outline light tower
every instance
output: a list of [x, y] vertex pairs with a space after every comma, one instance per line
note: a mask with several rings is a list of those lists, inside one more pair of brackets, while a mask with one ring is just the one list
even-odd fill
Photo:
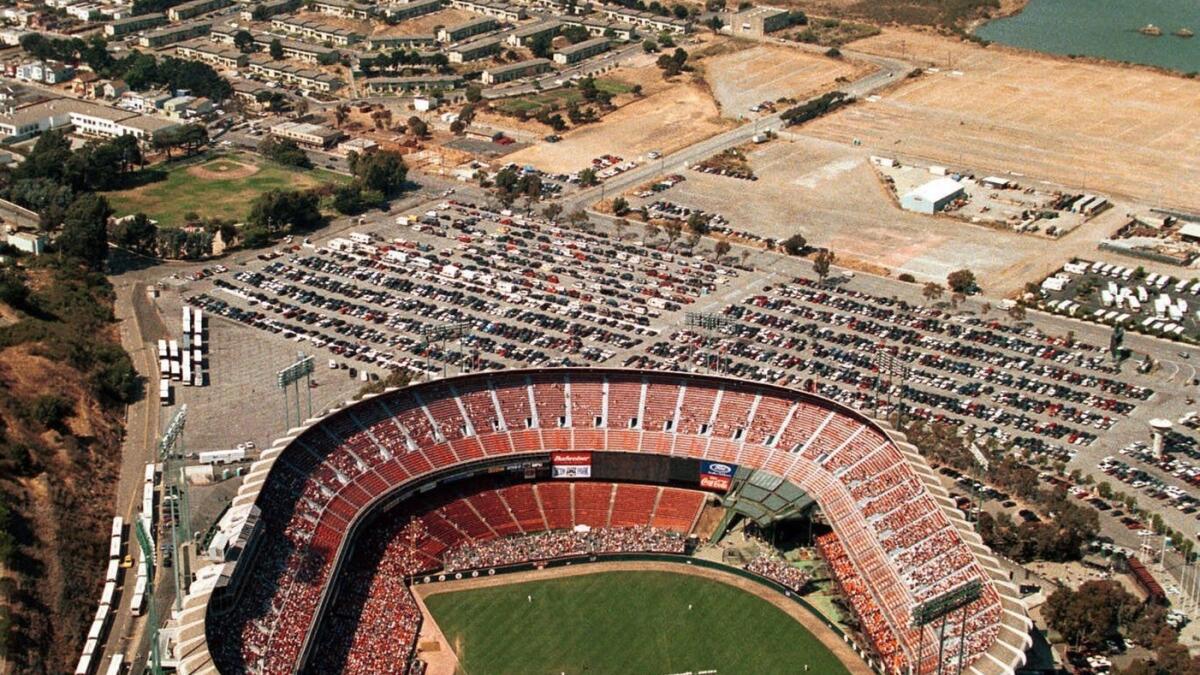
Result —
[[1173, 425], [1171, 421], [1163, 418], [1150, 419], [1149, 425], [1151, 429], [1152, 441], [1152, 452], [1156, 458], [1161, 458], [1164, 450], [1165, 435], [1170, 431]]

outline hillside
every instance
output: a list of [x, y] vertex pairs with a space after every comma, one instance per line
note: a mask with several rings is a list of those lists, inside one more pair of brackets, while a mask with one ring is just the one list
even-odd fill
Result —
[[45, 259], [29, 263], [29, 268], [0, 270], [0, 523], [0, 557], [7, 578], [0, 587], [4, 615], [0, 615], [0, 649], [20, 673], [56, 673], [72, 670], [100, 595], [119, 461], [124, 405], [140, 395], [141, 385], [118, 341], [112, 314], [112, 290], [103, 276], [70, 264]]

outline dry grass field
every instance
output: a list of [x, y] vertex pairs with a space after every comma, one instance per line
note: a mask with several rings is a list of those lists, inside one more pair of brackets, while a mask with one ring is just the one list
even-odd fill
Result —
[[833, 59], [783, 47], [763, 45], [714, 57], [704, 61], [705, 77], [725, 117], [734, 118], [747, 114], [749, 106], [765, 101], [774, 101], [781, 97], [804, 98], [834, 88], [839, 76], [852, 80], [860, 76], [866, 69], [843, 60]]
[[866, 147], [883, 154], [922, 159], [973, 170], [1016, 175], [1166, 206], [1200, 209], [1200, 114], [1200, 82], [1130, 67], [1117, 67], [1023, 54], [995, 47], [982, 48], [955, 40], [909, 31], [887, 31], [883, 35], [855, 43], [855, 49], [930, 63], [940, 69], [899, 86], [877, 102], [865, 102], [805, 125], [803, 133], [847, 144], [857, 138]]
[[[723, 130], [727, 124], [712, 97], [704, 88], [682, 77], [676, 82], [652, 89], [644, 84], [646, 96], [607, 115], [598, 123], [586, 125], [566, 132], [559, 143], [540, 143], [508, 156], [507, 160], [521, 164], [530, 164], [549, 172], [573, 172], [588, 167], [591, 159], [603, 154], [612, 154], [628, 159], [637, 159], [652, 150], [668, 153], [709, 137]], [[631, 83], [639, 83], [648, 79], [646, 71], [661, 80], [658, 68], [652, 66], [645, 68], [620, 68], [606, 77]]]
[[452, 26], [469, 20], [478, 16], [464, 10], [448, 8], [440, 11], [412, 18], [393, 26], [380, 22], [372, 24], [371, 34], [376, 37], [384, 37], [429, 34], [433, 34], [437, 26]]

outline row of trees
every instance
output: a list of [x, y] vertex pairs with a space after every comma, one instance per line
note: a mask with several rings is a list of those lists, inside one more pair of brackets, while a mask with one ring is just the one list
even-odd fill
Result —
[[219, 103], [232, 94], [232, 86], [209, 65], [168, 56], [160, 58], [134, 50], [117, 59], [108, 50], [106, 41], [100, 35], [87, 38], [50, 38], [38, 33], [28, 33], [20, 38], [21, 48], [31, 55], [44, 60], [57, 60], [73, 64], [83, 63], [102, 77], [121, 79], [133, 90], [140, 91], [161, 87], [173, 90], [186, 89], [198, 96], [205, 96]]

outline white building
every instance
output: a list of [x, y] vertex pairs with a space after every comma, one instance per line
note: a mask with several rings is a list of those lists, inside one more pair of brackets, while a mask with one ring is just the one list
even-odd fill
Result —
[[924, 184], [905, 194], [900, 199], [901, 207], [910, 211], [927, 214], [933, 214], [943, 209], [956, 199], [965, 195], [964, 185], [949, 177], [942, 177]]

